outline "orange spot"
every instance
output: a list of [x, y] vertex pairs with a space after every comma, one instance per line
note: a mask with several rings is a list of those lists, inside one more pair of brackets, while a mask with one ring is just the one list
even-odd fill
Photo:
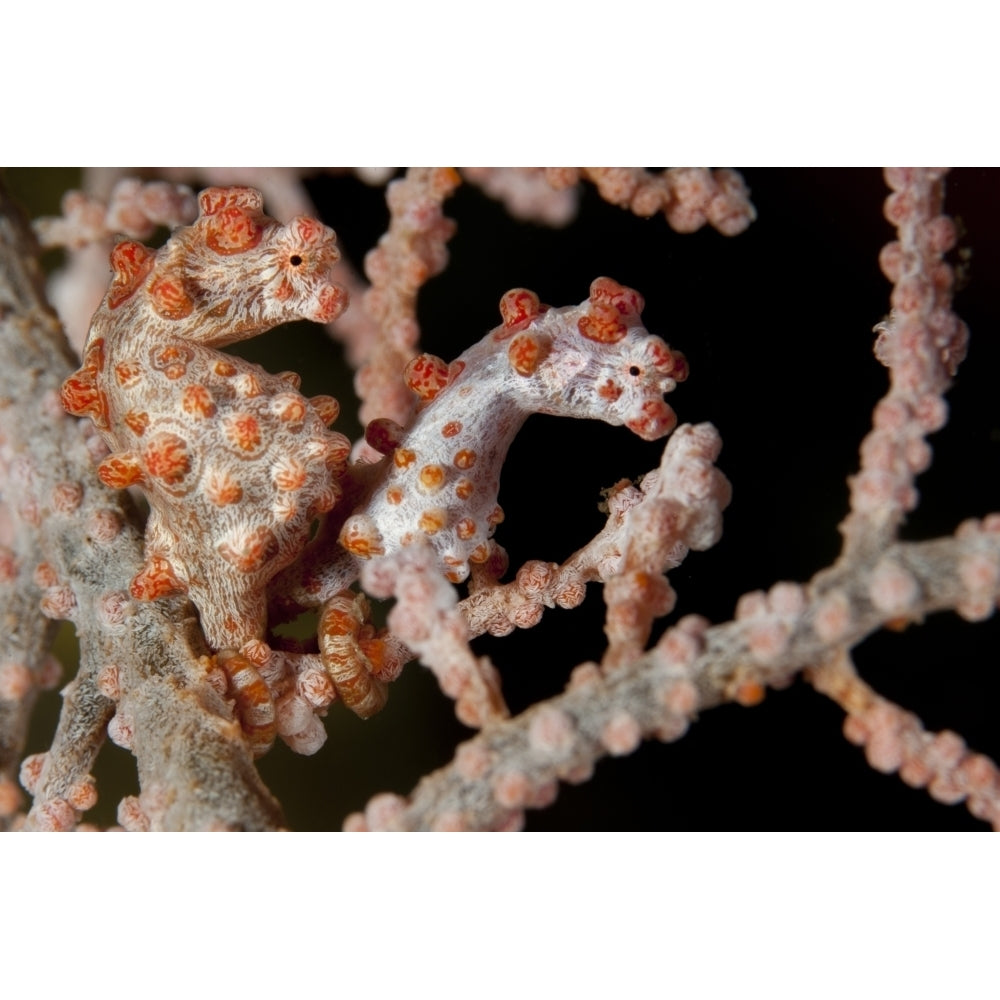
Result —
[[387, 502], [393, 505], [397, 505], [401, 504], [404, 498], [403, 491], [397, 487], [391, 487], [387, 489], [385, 494]]
[[503, 522], [505, 518], [504, 512], [499, 505], [496, 505], [488, 516], [487, 520], [490, 525], [496, 525]]
[[323, 228], [316, 220], [305, 216], [300, 216], [295, 219], [293, 223], [295, 231], [304, 244], [311, 245], [319, 242]]
[[284, 301], [290, 298], [293, 293], [293, 287], [291, 283], [287, 278], [283, 278], [281, 283], [274, 293], [274, 297], [280, 301]]
[[143, 481], [143, 472], [136, 456], [130, 452], [114, 453], [102, 461], [97, 470], [99, 478], [108, 486], [113, 489], [123, 489]]
[[622, 391], [621, 387], [610, 378], [598, 389], [598, 395], [602, 398], [612, 402], [616, 401], [621, 395]]
[[328, 469], [332, 471], [342, 470], [350, 456], [351, 443], [344, 435], [337, 433], [331, 433], [325, 442], [326, 454], [325, 463]]
[[133, 579], [129, 587], [131, 596], [138, 600], [151, 601], [171, 594], [185, 591], [186, 587], [178, 577], [171, 563], [163, 556], [153, 556], [147, 560], [142, 570]]
[[160, 431], [148, 443], [142, 453], [144, 462], [149, 475], [170, 485], [180, 484], [191, 470], [191, 460], [186, 441], [172, 432]]
[[138, 436], [142, 436], [149, 425], [150, 419], [148, 413], [144, 412], [129, 411], [124, 417], [124, 421], [129, 428]]
[[235, 365], [228, 361], [220, 360], [215, 363], [214, 370], [217, 375], [224, 377], [230, 377], [236, 374], [237, 370]]
[[334, 397], [327, 395], [318, 395], [310, 398], [309, 403], [319, 416], [324, 424], [329, 425], [333, 423], [339, 415], [340, 411], [340, 406], [338, 401]]
[[133, 295], [153, 267], [155, 253], [136, 241], [124, 241], [117, 244], [111, 253], [110, 260], [113, 271], [113, 276], [107, 299], [109, 309], [116, 309]]
[[216, 408], [210, 393], [205, 387], [199, 384], [186, 387], [182, 395], [182, 408], [185, 413], [201, 418], [209, 418], [215, 414]]
[[311, 312], [310, 318], [317, 322], [325, 323], [334, 321], [347, 307], [348, 299], [347, 293], [339, 285], [328, 285], [322, 289], [319, 295], [319, 303], [317, 309]]
[[474, 520], [470, 518], [463, 518], [456, 524], [456, 532], [458, 537], [463, 540], [469, 540], [476, 534], [476, 525]]
[[485, 563], [488, 559], [490, 555], [489, 543], [482, 543], [478, 546], [477, 546], [469, 556], [469, 561], [477, 563]]
[[115, 376], [117, 381], [120, 386], [127, 388], [131, 387], [139, 381], [142, 371], [141, 365], [134, 361], [124, 361], [115, 365], [114, 370]]
[[622, 285], [613, 279], [606, 277], [599, 277], [593, 281], [590, 287], [589, 298], [590, 302], [596, 305], [605, 305], [610, 306], [621, 315], [627, 317], [637, 317], [642, 311], [644, 307], [643, 297], [635, 290]]
[[686, 359], [682, 353], [673, 351], [663, 342], [657, 338], [653, 338], [648, 346], [652, 359], [652, 363], [658, 372], [671, 377], [678, 381], [684, 381], [689, 373]]
[[626, 426], [645, 440], [654, 440], [669, 432], [676, 425], [677, 419], [676, 415], [670, 406], [660, 399], [645, 401], [641, 408], [641, 416], [627, 421]]
[[103, 338], [98, 338], [89, 344], [86, 350], [82, 367], [76, 372], [65, 380], [61, 388], [61, 403], [66, 411], [76, 416], [90, 416], [97, 427], [107, 429], [109, 425], [109, 413], [107, 396], [97, 383], [97, 377], [104, 367]]
[[263, 391], [260, 381], [255, 374], [244, 372], [237, 380], [236, 390], [239, 395], [245, 398], [254, 398], [262, 395]]
[[541, 313], [540, 300], [534, 292], [523, 288], [516, 288], [510, 290], [503, 295], [499, 304], [500, 313], [503, 319], [503, 330], [496, 335], [497, 339], [502, 339], [511, 334], [526, 327], [531, 321]]
[[765, 688], [759, 683], [750, 681], [743, 681], [737, 687], [733, 695], [735, 700], [741, 705], [745, 707], [751, 707], [761, 703], [764, 699], [766, 692]]
[[431, 493], [436, 492], [443, 486], [445, 479], [445, 471], [440, 465], [432, 464], [421, 467], [418, 478], [418, 485], [425, 492]]
[[511, 342], [508, 348], [508, 357], [511, 365], [518, 374], [526, 377], [532, 375], [546, 355], [547, 351], [546, 343], [539, 338], [529, 333], [520, 333]]
[[415, 462], [416, 458], [415, 452], [406, 448], [397, 448], [393, 454], [393, 460], [396, 466], [400, 468], [406, 468]]
[[279, 548], [277, 540], [270, 528], [262, 525], [250, 531], [237, 531], [216, 546], [218, 553], [228, 562], [241, 572], [246, 573], [254, 572], [277, 555]]
[[194, 307], [194, 303], [185, 291], [182, 281], [178, 278], [172, 278], [168, 276], [155, 276], [148, 289], [153, 308], [161, 317], [172, 320], [178, 320], [190, 315]]
[[448, 368], [448, 379], [449, 383], [453, 382], [464, 371], [466, 366], [464, 362], [460, 360], [456, 360], [451, 363]]
[[297, 394], [287, 393], [276, 396], [272, 401], [272, 407], [280, 421], [293, 425], [302, 425], [306, 414], [306, 401]]
[[434, 399], [443, 388], [449, 383], [449, 367], [441, 358], [428, 354], [421, 354], [410, 361], [404, 370], [404, 379], [410, 389], [426, 401]]
[[457, 436], [461, 431], [463, 426], [461, 422], [457, 421], [450, 421], [443, 426], [441, 433], [446, 438], [451, 438]]
[[215, 215], [228, 208], [238, 208], [252, 214], [259, 214], [262, 210], [263, 202], [262, 195], [254, 188], [243, 186], [231, 186], [227, 187], [212, 187], [204, 189], [199, 196], [199, 209], [202, 217]]
[[275, 465], [272, 477], [277, 488], [284, 491], [294, 491], [300, 489], [307, 480], [307, 472], [306, 467], [291, 456], [286, 456]]
[[457, 481], [455, 487], [455, 493], [458, 498], [462, 500], [468, 500], [473, 495], [475, 487], [472, 481], [466, 478]]
[[154, 369], [160, 371], [169, 379], [175, 380], [181, 377], [186, 373], [188, 365], [194, 355], [193, 350], [186, 345], [172, 344], [158, 349], [154, 349], [151, 355], [152, 362]]
[[260, 447], [262, 440], [261, 431], [257, 420], [253, 415], [245, 413], [239, 413], [229, 416], [226, 420], [224, 426], [225, 434], [230, 443], [236, 448], [245, 452], [251, 452]]
[[462, 449], [455, 454], [454, 459], [454, 463], [457, 468], [465, 470], [470, 469], [475, 463], [477, 459], [477, 454], [474, 450]]
[[418, 526], [423, 533], [430, 535], [436, 534], [445, 526], [447, 519], [446, 511], [440, 508], [431, 508], [421, 513], [418, 522]]
[[350, 552], [361, 558], [368, 558], [384, 554], [384, 549], [381, 536], [371, 519], [363, 514], [350, 517], [345, 523], [338, 538], [341, 545]]
[[205, 223], [205, 240], [208, 247], [220, 255], [228, 256], [245, 252], [258, 245], [263, 235], [263, 228], [256, 217], [240, 207], [228, 207], [210, 216]]
[[242, 499], [243, 493], [241, 485], [226, 472], [221, 470], [216, 470], [208, 476], [205, 488], [205, 494], [210, 503], [220, 507], [237, 503]]
[[587, 339], [601, 343], [615, 343], [623, 339], [627, 333], [627, 325], [620, 320], [620, 315], [613, 305], [602, 303], [591, 304], [590, 311], [578, 319], [578, 330]]

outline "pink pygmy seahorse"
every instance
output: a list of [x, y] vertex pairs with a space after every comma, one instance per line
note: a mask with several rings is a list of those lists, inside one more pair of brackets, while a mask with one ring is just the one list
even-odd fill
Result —
[[262, 195], [250, 188], [208, 188], [199, 197], [200, 216], [192, 226], [177, 229], [158, 252], [132, 241], [120, 242], [112, 252], [113, 281], [92, 322], [81, 368], [64, 383], [61, 400], [70, 413], [91, 418], [110, 450], [97, 474], [112, 489], [139, 485], [150, 502], [143, 569], [131, 580], [131, 596], [143, 601], [185, 591], [199, 610], [204, 633], [227, 675], [253, 749], [260, 754], [274, 741], [274, 703], [249, 660], [265, 657], [266, 585], [305, 546], [313, 521], [336, 504], [350, 446], [345, 436], [328, 430], [340, 407], [331, 396], [302, 397], [295, 373], [270, 374], [257, 365], [215, 350], [292, 320], [332, 321], [346, 307], [347, 295], [330, 277], [338, 257], [333, 230], [304, 216], [282, 225], [262, 214]]
[[365, 650], [345, 643], [361, 618], [345, 614], [354, 595], [346, 589], [358, 576], [362, 561], [387, 560], [414, 543], [430, 544], [447, 579], [458, 584], [468, 576], [471, 563], [486, 563], [498, 550], [491, 537], [504, 515], [497, 503], [502, 462], [514, 437], [531, 412], [601, 420], [626, 427], [649, 441], [668, 434], [677, 423], [673, 410], [663, 399], [689, 372], [683, 355], [643, 328], [639, 317], [644, 304], [640, 294], [606, 277], [593, 281], [588, 299], [578, 306], [554, 309], [542, 305], [534, 292], [515, 288], [500, 299], [502, 324], [450, 364], [426, 353], [415, 358], [405, 370], [406, 382], [421, 398], [421, 408], [407, 431], [383, 419], [369, 423], [366, 441], [387, 457], [372, 470], [354, 466], [348, 475], [365, 476], [369, 483], [338, 534], [343, 553], [331, 561], [306, 560], [288, 570], [283, 581], [299, 576], [289, 593], [301, 604], [329, 602], [320, 623], [320, 645], [335, 683], [380, 706], [384, 698]]

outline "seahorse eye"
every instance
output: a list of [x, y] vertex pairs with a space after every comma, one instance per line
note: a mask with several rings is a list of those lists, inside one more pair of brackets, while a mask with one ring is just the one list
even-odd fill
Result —
[[299, 267], [303, 261], [301, 256], [295, 254], [290, 257], [289, 260], [290, 265], [294, 267]]
[[642, 373], [641, 369], [636, 365], [632, 365], [629, 369], [629, 375], [633, 377], [639, 377]]

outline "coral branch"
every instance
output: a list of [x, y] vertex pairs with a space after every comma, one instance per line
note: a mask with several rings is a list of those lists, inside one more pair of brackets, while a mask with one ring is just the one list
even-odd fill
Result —
[[806, 674], [816, 689], [832, 698], [847, 712], [843, 732], [851, 742], [864, 747], [867, 760], [874, 769], [887, 774], [897, 772], [904, 782], [913, 787], [925, 787], [932, 798], [949, 805], [964, 801], [972, 815], [991, 823], [994, 829], [1000, 829], [1000, 769], [986, 756], [968, 751], [962, 738], [951, 730], [928, 734], [917, 717], [878, 695], [858, 677], [848, 655], [843, 653]]
[[[832, 643], [847, 649], [895, 619], [895, 609], [879, 607], [862, 575], [826, 571], [805, 587], [779, 583], [766, 595], [747, 595], [736, 621], [711, 627], [702, 619], [688, 616], [664, 634], [652, 651], [603, 675], [594, 663], [577, 667], [565, 692], [508, 721], [492, 725], [460, 748], [451, 764], [421, 781], [410, 798], [380, 796], [372, 800], [363, 816], [349, 817], [346, 829], [501, 829], [520, 826], [525, 808], [543, 808], [556, 798], [557, 781], [585, 781], [601, 757], [632, 752], [643, 738], [674, 740], [683, 735], [695, 713], [732, 700], [749, 706], [761, 701], [765, 686], [783, 687], [800, 671], [825, 661]], [[970, 600], [969, 562], [1000, 560], [1000, 518], [992, 517], [985, 526], [970, 526], [958, 538], [892, 545], [885, 556], [910, 576], [919, 599], [910, 610], [912, 614], [955, 609]], [[974, 770], [975, 815], [997, 821], [992, 804], [994, 769], [978, 755], [968, 766]], [[1000, 597], [997, 581], [986, 589], [993, 605]], [[980, 579], [976, 593], [985, 593]]]
[[944, 188], [941, 170], [887, 170], [886, 179], [895, 192], [886, 199], [885, 215], [897, 228], [899, 239], [886, 245], [879, 258], [883, 272], [893, 283], [892, 312], [887, 320], [877, 326], [876, 357], [890, 369], [891, 388], [875, 409], [872, 430], [861, 445], [861, 470], [850, 480], [852, 513], [841, 526], [848, 552], [860, 546], [878, 546], [893, 536], [906, 513], [916, 507], [915, 476], [930, 466], [932, 451], [924, 438], [945, 425], [948, 411], [943, 395], [965, 354], [969, 330], [950, 309], [953, 272], [942, 256], [955, 245], [956, 233], [953, 220], [941, 214]]

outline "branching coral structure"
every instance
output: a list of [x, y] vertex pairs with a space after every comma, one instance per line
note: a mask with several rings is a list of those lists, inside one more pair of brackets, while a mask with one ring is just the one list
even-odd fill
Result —
[[[45, 245], [67, 248], [58, 306], [74, 328], [89, 310], [90, 332], [76, 360], [46, 303], [28, 226], [4, 195], [0, 316], [3, 371], [0, 597], [10, 623], [0, 661], [0, 821], [6, 829], [254, 829], [343, 827], [350, 830], [1000, 824], [1000, 787], [989, 675], [1000, 591], [1000, 515], [995, 514], [996, 413], [974, 387], [989, 374], [991, 313], [976, 309], [992, 258], [970, 189], [993, 175], [890, 169], [888, 200], [875, 174], [745, 174], [730, 171], [564, 168], [539, 171], [412, 169], [380, 190], [349, 177], [282, 172], [94, 172], [33, 228]], [[81, 651], [52, 735], [42, 723], [62, 669], [50, 653], [58, 620], [75, 627]], [[355, 428], [348, 380], [299, 351], [338, 352], [358, 373], [362, 435]], [[108, 740], [134, 757], [138, 785], [105, 777]], [[94, 302], [94, 249], [110, 256], [110, 282]], [[390, 219], [384, 235], [355, 221], [382, 201]], [[157, 224], [175, 227], [158, 249], [143, 246]], [[262, 334], [271, 354], [247, 353], [241, 342]], [[370, 290], [342, 258], [364, 261]], [[300, 318], [294, 338], [267, 329]]]

